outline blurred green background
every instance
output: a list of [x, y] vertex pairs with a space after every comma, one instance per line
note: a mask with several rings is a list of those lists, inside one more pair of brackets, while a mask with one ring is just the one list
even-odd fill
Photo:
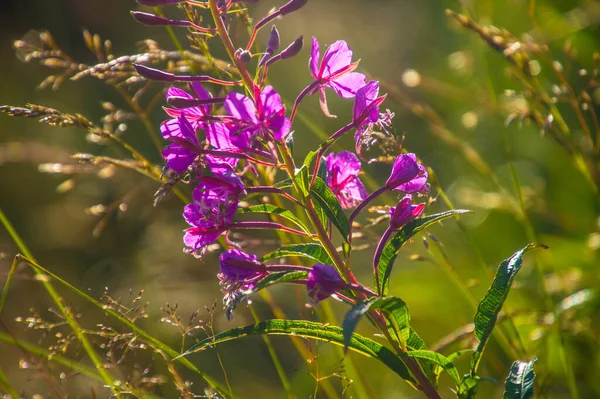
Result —
[[[512, 289], [505, 311], [511, 313], [526, 349], [522, 361], [537, 355], [538, 397], [571, 398], [576, 391], [581, 398], [600, 398], [599, 304], [598, 300], [600, 229], [598, 193], [578, 169], [572, 157], [535, 123], [504, 123], [511, 113], [526, 113], [531, 106], [521, 94], [524, 87], [511, 71], [508, 60], [443, 12], [448, 8], [471, 15], [478, 23], [505, 28], [520, 40], [546, 44], [576, 91], [582, 88], [593, 68], [592, 56], [600, 47], [600, 4], [594, 1], [548, 1], [500, 0], [494, 1], [316, 0], [276, 24], [285, 44], [303, 34], [306, 48], [296, 58], [271, 68], [270, 80], [289, 101], [310, 82], [307, 65], [311, 35], [324, 44], [344, 38], [361, 61], [360, 70], [383, 82], [390, 94], [384, 106], [395, 112], [394, 133], [405, 136], [405, 147], [435, 171], [440, 187], [456, 207], [474, 209], [474, 213], [429, 229], [429, 252], [420, 237], [400, 252], [390, 293], [401, 297], [410, 305], [413, 327], [431, 346], [472, 321], [476, 302], [483, 296], [499, 263], [533, 239], [551, 249], [530, 254]], [[143, 327], [178, 349], [182, 342], [178, 329], [162, 321], [164, 303], [177, 304], [183, 321], [197, 309], [202, 320], [212, 319], [206, 309], [216, 304], [213, 328], [217, 331], [252, 323], [252, 315], [241, 305], [232, 322], [228, 322], [221, 311], [215, 253], [202, 262], [182, 253], [181, 203], [173, 196], [155, 208], [151, 206], [158, 184], [127, 169], [79, 174], [44, 173], [38, 165], [52, 163], [73, 164], [70, 155], [80, 152], [115, 155], [74, 128], [56, 128], [25, 119], [0, 115], [0, 205], [41, 264], [98, 299], [107, 290], [128, 305], [144, 289], [143, 301], [149, 301]], [[136, 25], [128, 11], [139, 7], [134, 1], [6, 0], [0, 3], [0, 104], [23, 105], [29, 102], [83, 115], [98, 123], [105, 113], [101, 103], [106, 100], [125, 110], [128, 106], [108, 86], [92, 78], [65, 82], [58, 91], [35, 89], [50, 71], [33, 63], [27, 65], [16, 58], [11, 44], [32, 29], [50, 31], [58, 45], [79, 61], [91, 64], [95, 60], [84, 45], [81, 32], [84, 28], [112, 41], [115, 55], [134, 54], [137, 42], [150, 37], [166, 49], [174, 48], [164, 30]], [[285, 396], [261, 337], [252, 337], [226, 344], [190, 358], [203, 370], [224, 382], [221, 360], [234, 394], [244, 398]], [[315, 376], [328, 377], [340, 392], [348, 383], [345, 362], [330, 345], [308, 343], [318, 367], [299, 356], [287, 337], [274, 337], [273, 341], [299, 398], [309, 397], [314, 392]], [[47, 347], [53, 338], [13, 320], [36, 313], [46, 320], [59, 320], [40, 284], [25, 265], [20, 265], [1, 318], [9, 333]], [[31, 396], [56, 397], [45, 377], [16, 346], [0, 343], [0, 366], [14, 386]], [[372, 398], [418, 398], [419, 394], [373, 360], [351, 354]], [[499, 381], [482, 385], [480, 398], [501, 398], [503, 381], [514, 358], [495, 339], [487, 350], [480, 373]], [[330, 97], [330, 110], [339, 117], [332, 121], [322, 116], [315, 97], [301, 106], [317, 128], [331, 134], [351, 117], [350, 103]], [[303, 306], [306, 301], [304, 290], [280, 286], [269, 290], [290, 318], [318, 319], [316, 312]], [[89, 397], [90, 387], [102, 398], [110, 393], [85, 377], [66, 374], [57, 385], [71, 397]], [[158, 165], [162, 160], [138, 121], [130, 121], [123, 137]], [[91, 330], [108, 319], [68, 292], [61, 292]], [[5, 232], [0, 230], [0, 284], [4, 282], [17, 249]], [[139, 350], [117, 371], [124, 379], [151, 365], [152, 352]], [[539, 57], [539, 86], [552, 95], [553, 86], [562, 84], [551, 69], [551, 58]], [[557, 106], [571, 129], [571, 140], [578, 145], [586, 140], [575, 112], [560, 100]], [[373, 240], [360, 241], [371, 245], [352, 262], [359, 280], [369, 282]], [[167, 378], [155, 391], [164, 397], [178, 396], [165, 365], [157, 361], [149, 375]], [[316, 141], [314, 132], [299, 121], [296, 127], [297, 155], [305, 154]], [[553, 322], [550, 310], [570, 295], [585, 289], [585, 302], [564, 312]], [[518, 177], [531, 232], [509, 202], [519, 204], [511, 167]], [[373, 184], [384, 181], [390, 168], [377, 164], [366, 167]], [[257, 18], [282, 1], [261, 1], [250, 6], [250, 15]], [[487, 174], [465, 155], [466, 144], [490, 167]], [[431, 195], [438, 200], [426, 212], [448, 209], [434, 184]], [[273, 317], [269, 308], [257, 295], [255, 305], [262, 319]], [[595, 112], [600, 112], [600, 88], [589, 90]], [[511, 346], [520, 346], [509, 322], [505, 324]], [[443, 397], [452, 397], [447, 376], [441, 377]], [[347, 309], [343, 304], [330, 302], [339, 320]], [[158, 107], [151, 116], [156, 126], [166, 117]], [[203, 382], [183, 372], [199, 394]], [[444, 353], [473, 344], [460, 339]], [[97, 215], [95, 204], [113, 208], [107, 214]], [[74, 186], [64, 193], [56, 189], [68, 179]], [[74, 344], [67, 352], [76, 358], [84, 355]], [[458, 362], [459, 371], [468, 371], [468, 357]], [[365, 322], [358, 329], [366, 335], [374, 333]], [[351, 383], [343, 397], [358, 396]], [[212, 41], [217, 56], [223, 56], [217, 39]], [[41, 363], [56, 375], [63, 369]], [[252, 248], [259, 254], [274, 246]], [[592, 158], [592, 168], [599, 169], [598, 157]], [[576, 381], [569, 387], [567, 373]], [[565, 54], [565, 45], [577, 52]]]

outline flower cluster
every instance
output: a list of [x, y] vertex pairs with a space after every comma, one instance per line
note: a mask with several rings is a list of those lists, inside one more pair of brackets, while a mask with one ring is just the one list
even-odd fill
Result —
[[[266, 277], [275, 273], [301, 273], [293, 281], [307, 286], [309, 306], [334, 295], [351, 300], [353, 291], [372, 292], [356, 283], [350, 272], [342, 273], [339, 259], [331, 264], [318, 263], [310, 267], [261, 263], [256, 255], [244, 253], [229, 238], [228, 231], [235, 228], [280, 229], [298, 235], [311, 235], [276, 222], [234, 221], [240, 202], [249, 192], [261, 192], [284, 195], [306, 209], [314, 207], [310, 199], [297, 197], [301, 192], [289, 193], [277, 187], [258, 187], [249, 183], [260, 177], [261, 171], [285, 170], [290, 180], [296, 180], [296, 171], [291, 153], [289, 136], [300, 104], [308, 96], [318, 94], [320, 106], [325, 116], [332, 117], [327, 104], [327, 92], [331, 91], [342, 98], [353, 101], [352, 120], [330, 136], [326, 143], [320, 146], [310, 185], [321, 175], [343, 210], [350, 210], [350, 229], [355, 218], [368, 204], [385, 191], [402, 192], [402, 198], [389, 212], [389, 227], [379, 244], [375, 256], [375, 266], [391, 231], [398, 230], [422, 213], [425, 204], [413, 205], [411, 195], [424, 195], [429, 190], [427, 169], [418, 162], [415, 154], [400, 154], [394, 163], [388, 179], [382, 187], [369, 194], [361, 180], [361, 149], [370, 143], [370, 133], [375, 127], [389, 133], [393, 113], [380, 113], [380, 107], [386, 96], [379, 96], [380, 82], [367, 80], [364, 74], [356, 71], [359, 61], [353, 61], [353, 54], [346, 41], [340, 40], [328, 46], [321, 56], [321, 44], [313, 37], [308, 66], [312, 81], [297, 97], [289, 114], [278, 93], [272, 86], [264, 84], [270, 65], [300, 53], [303, 43], [302, 36], [279, 53], [280, 38], [277, 30], [273, 25], [266, 49], [257, 60], [254, 80], [248, 71], [254, 55], [250, 51], [258, 30], [277, 17], [283, 16], [302, 7], [307, 1], [292, 0], [259, 21], [255, 26], [247, 46], [236, 51], [231, 57], [241, 76], [241, 81], [225, 81], [206, 76], [191, 76], [175, 75], [141, 65], [135, 65], [139, 74], [149, 80], [187, 83], [189, 91], [174, 86], [167, 90], [165, 111], [169, 117], [160, 127], [161, 134], [169, 143], [162, 152], [167, 167], [193, 185], [192, 202], [184, 206], [183, 218], [191, 226], [185, 230], [183, 241], [187, 252], [201, 256], [207, 247], [225, 234], [225, 243], [232, 247], [221, 255], [221, 269], [218, 275], [225, 297], [224, 302], [229, 312]], [[134, 13], [134, 18], [147, 25], [183, 26], [207, 34], [215, 32], [183, 21], [170, 20], [145, 13]], [[329, 152], [329, 148], [337, 139], [354, 131], [355, 151]], [[202, 83], [206, 82], [227, 87], [243, 86], [245, 92], [231, 90], [224, 98], [214, 97]], [[223, 23], [234, 1], [215, 3]], [[164, 5], [179, 2], [153, 0], [151, 5]], [[226, 45], [231, 44], [229, 37], [222, 37]], [[315, 234], [321, 241], [328, 238]]]

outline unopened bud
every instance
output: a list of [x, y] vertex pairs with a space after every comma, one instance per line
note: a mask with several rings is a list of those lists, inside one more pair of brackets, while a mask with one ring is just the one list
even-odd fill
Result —
[[250, 51], [242, 49], [238, 49], [235, 54], [236, 58], [240, 60], [245, 64], [247, 64], [252, 61], [252, 56], [250, 52]]
[[296, 55], [300, 52], [303, 47], [303, 36], [301, 36], [297, 39], [280, 53], [281, 57], [281, 59], [287, 59], [292, 57]]
[[151, 6], [159, 6], [173, 4], [182, 3], [186, 1], [187, 0], [137, 0], [138, 3], [142, 5]]
[[157, 16], [153, 14], [142, 12], [136, 11], [132, 11], [131, 14], [137, 22], [147, 26], [165, 26], [169, 25], [169, 19], [162, 17]]
[[167, 82], [171, 82], [175, 81], [174, 77], [173, 75], [154, 68], [152, 68], [139, 64], [134, 64], [133, 66], [138, 74], [145, 78], [149, 80]]
[[274, 25], [271, 30], [269, 39], [267, 45], [266, 52], [272, 55], [273, 54], [278, 50], [280, 43], [280, 36], [278, 31]]
[[282, 16], [295, 11], [299, 9], [305, 5], [308, 1], [309, 0], [291, 0], [280, 8], [279, 11]]

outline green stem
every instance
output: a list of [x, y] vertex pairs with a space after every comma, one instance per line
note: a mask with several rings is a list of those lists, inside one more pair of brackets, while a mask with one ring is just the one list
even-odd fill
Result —
[[[317, 232], [317, 235], [324, 248], [333, 261], [334, 265], [342, 277], [348, 282], [359, 284], [348, 266], [343, 260], [330, 239], [325, 229], [318, 216], [311, 200], [305, 196], [295, 180], [295, 172], [296, 168], [288, 148], [283, 143], [277, 142], [277, 148], [284, 161], [286, 170], [293, 184], [300, 201], [304, 204], [307, 214]], [[396, 352], [409, 369], [418, 383], [420, 391], [431, 399], [441, 399], [440, 395], [425, 374], [416, 360], [408, 355], [406, 351], [390, 336], [385, 318], [378, 311], [369, 311], [368, 314], [379, 329], [394, 348]], [[362, 301], [368, 299], [364, 293], [358, 293], [358, 299]]]
[[[99, 382], [104, 382], [102, 377], [95, 370], [84, 365], [72, 359], [68, 358], [39, 346], [25, 341], [19, 340], [8, 334], [0, 332], [0, 341], [13, 345], [23, 351], [70, 369], [79, 374], [87, 377]], [[139, 398], [160, 399], [159, 396], [141, 392], [136, 389], [131, 391], [133, 395]]]
[[[57, 292], [51, 283], [46, 278], [41, 278], [42, 284], [65, 319], [73, 331], [100, 375], [104, 381], [110, 388], [113, 393], [117, 398], [121, 397], [120, 391], [115, 384], [114, 380], [104, 367], [104, 363], [95, 350], [92, 344], [84, 333], [76, 320], [73, 316], [70, 309], [65, 305], [63, 299]], [[2, 210], [0, 208], [0, 221], [11, 237], [21, 252], [28, 258], [35, 262], [34, 258], [31, 253]], [[43, 273], [38, 269], [34, 268], [34, 272], [41, 277], [45, 277]]]
[[[294, 397], [293, 391], [282, 364], [268, 335], [263, 334], [261, 336], [266, 346], [272, 360], [277, 373], [289, 399]], [[260, 322], [258, 315], [252, 305], [249, 305], [248, 307], [256, 323]]]
[[254, 96], [254, 82], [243, 62], [235, 57], [235, 48], [227, 30], [221, 18], [218, 5], [216, 0], [208, 0], [208, 4], [212, 15], [213, 20], [216, 26], [217, 32], [227, 52], [229, 57], [237, 68], [246, 89], [250, 96]]
[[[363, 382], [362, 374], [358, 369], [354, 361], [352, 356], [345, 355], [342, 347], [336, 345], [335, 347], [340, 357], [344, 358], [345, 368], [350, 377], [357, 376], [359, 380], [351, 385], [354, 389], [358, 398], [376, 398], [377, 396], [372, 387], [368, 387]], [[320, 307], [322, 311], [324, 321], [333, 325], [339, 325], [334, 312], [329, 302], [323, 301]], [[368, 393], [366, 388], [370, 388]]]
[[10, 382], [6, 377], [2, 371], [1, 369], [0, 371], [0, 387], [4, 390], [9, 394], [11, 399], [17, 399], [21, 398], [17, 391], [13, 388]]
[[[177, 357], [177, 361], [190, 370], [194, 372], [202, 378], [222, 396], [227, 397], [226, 390], [214, 379], [198, 369], [196, 366], [184, 357], [179, 357], [181, 353], [173, 349], [137, 326], [132, 322], [114, 310], [107, 308], [102, 304], [53, 273], [38, 264], [31, 258], [31, 254], [0, 208], [0, 221], [4, 226], [13, 240], [17, 245], [24, 256], [16, 255], [30, 264], [36, 273], [42, 275], [50, 277], [102, 311], [122, 323], [149, 345], [153, 347], [158, 353], [162, 353], [164, 357], [173, 359]], [[44, 284], [50, 285], [49, 281], [43, 280]], [[103, 368], [102, 372], [107, 372]], [[101, 376], [103, 374], [98, 370]]]

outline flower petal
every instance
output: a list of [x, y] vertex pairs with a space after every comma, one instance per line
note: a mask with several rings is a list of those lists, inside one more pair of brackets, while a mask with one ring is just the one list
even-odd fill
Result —
[[254, 103], [250, 98], [242, 94], [233, 92], [229, 93], [225, 101], [224, 106], [228, 114], [235, 118], [239, 120], [248, 122], [257, 123], [256, 110]]
[[309, 61], [309, 68], [310, 72], [314, 79], [319, 79], [319, 67], [320, 51], [319, 44], [316, 38], [312, 36], [312, 46], [311, 53]]
[[[379, 92], [379, 81], [370, 81], [364, 86], [357, 90], [354, 104], [353, 109], [353, 120], [357, 121], [368, 107], [374, 102], [377, 97]], [[378, 109], [376, 109], [374, 114], [375, 120], [369, 120], [364, 122], [376, 122], [379, 115]], [[371, 109], [370, 119], [374, 117]]]
[[366, 80], [365, 75], [356, 72], [352, 72], [341, 76], [332, 81], [328, 84], [337, 94], [344, 98], [350, 98], [354, 97], [359, 89], [365, 85]]
[[329, 46], [325, 52], [321, 64], [321, 70], [322, 72], [321, 77], [325, 78], [352, 63], [352, 52], [346, 42], [342, 40], [338, 40]]
[[170, 144], [162, 151], [162, 155], [166, 161], [169, 168], [173, 170], [176, 173], [182, 173], [186, 171], [190, 165], [192, 165], [196, 157], [196, 155], [178, 144]]

